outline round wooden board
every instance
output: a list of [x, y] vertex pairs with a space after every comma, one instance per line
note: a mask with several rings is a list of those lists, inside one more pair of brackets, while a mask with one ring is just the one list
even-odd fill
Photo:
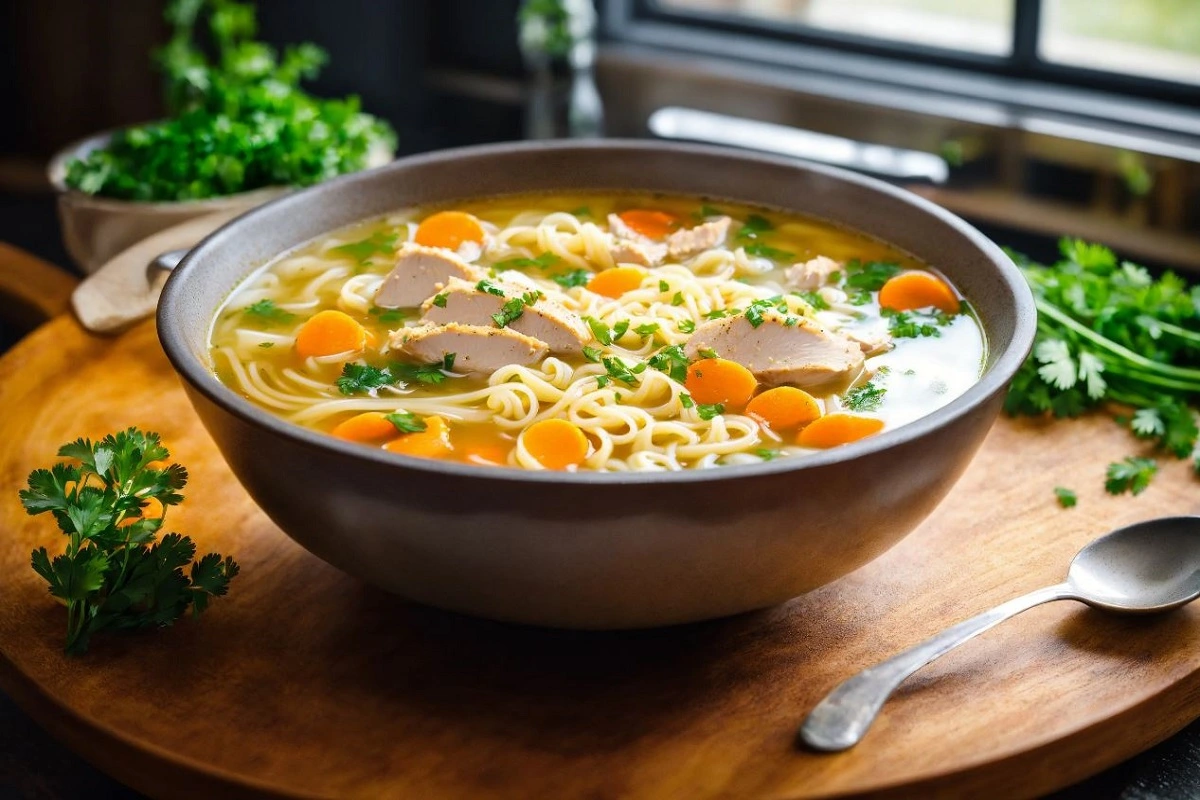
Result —
[[[1104, 418], [1054, 424], [1000, 422], [963, 480], [927, 523], [884, 557], [833, 585], [775, 609], [708, 624], [630, 633], [578, 633], [519, 628], [418, 607], [355, 582], [294, 545], [261, 514], [237, 485], [190, 409], [146, 322], [114, 340], [90, 336], [65, 316], [45, 326], [0, 360], [0, 526], [0, 685], [57, 736], [112, 775], [146, 793], [163, 797], [292, 797], [819, 798], [858, 795], [1030, 797], [1083, 778], [1174, 733], [1200, 712], [1200, 608], [1156, 618], [1118, 619], [1066, 602], [1034, 609], [951, 654], [904, 685], [860, 747], [831, 757], [795, 747], [795, 728], [815, 701], [839, 679], [976, 611], [1060, 578], [1077, 547], [1113, 526], [1156, 515], [1200, 512], [1200, 494], [1184, 463], [1165, 463], [1152, 487], [1140, 497], [1109, 498], [1102, 490], [1104, 464], [1138, 449], [1129, 435]], [[50, 464], [60, 443], [133, 425], [159, 432], [192, 476], [187, 500], [167, 526], [193, 535], [201, 549], [235, 554], [244, 571], [204, 618], [148, 634], [99, 638], [83, 659], [62, 656], [64, 615], [27, 563], [35, 545], [61, 546], [48, 519], [26, 517], [15, 495], [30, 469]], [[1060, 511], [1050, 490], [1058, 484], [1078, 490], [1079, 507]]]

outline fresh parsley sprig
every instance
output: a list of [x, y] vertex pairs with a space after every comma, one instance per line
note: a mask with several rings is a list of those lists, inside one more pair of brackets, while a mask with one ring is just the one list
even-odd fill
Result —
[[164, 464], [170, 455], [157, 434], [130, 428], [95, 442], [82, 438], [60, 448], [57, 455], [68, 460], [32, 472], [19, 497], [29, 515], [51, 514], [67, 539], [65, 552], [52, 558], [45, 546], [32, 551], [31, 566], [48, 584], [50, 593], [67, 605], [66, 652], [84, 654], [93, 635], [102, 631], [169, 626], [190, 608], [197, 615], [205, 610], [213, 598], [224, 595], [240, 568], [233, 559], [212, 552], [193, 562], [197, 548], [190, 538], [171, 532], [157, 539], [168, 507], [180, 504], [188, 472], [178, 464]]

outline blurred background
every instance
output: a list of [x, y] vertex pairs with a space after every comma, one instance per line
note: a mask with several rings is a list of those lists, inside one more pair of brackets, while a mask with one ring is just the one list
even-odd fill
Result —
[[[573, 82], [569, 64], [551, 69], [552, 91], [562, 95], [598, 86], [606, 135], [708, 140], [816, 159], [876, 174], [919, 191], [973, 221], [999, 241], [1048, 258], [1059, 235], [1069, 234], [1103, 241], [1128, 258], [1159, 267], [1200, 270], [1200, 2], [1193, 0], [696, 0], [597, 0], [595, 71]], [[399, 154], [547, 133], [527, 113], [538, 83], [538, 64], [519, 48], [518, 0], [260, 0], [260, 38], [277, 44], [312, 40], [329, 50], [331, 62], [311, 88], [318, 95], [360, 94], [365, 109], [389, 120], [399, 132]], [[65, 265], [43, 163], [62, 145], [98, 131], [162, 116], [160, 82], [147, 54], [166, 39], [161, 1], [18, 0], [0, 7], [0, 102], [9, 112], [0, 132], [0, 237]], [[587, 0], [558, 3], [575, 15], [594, 13]]]

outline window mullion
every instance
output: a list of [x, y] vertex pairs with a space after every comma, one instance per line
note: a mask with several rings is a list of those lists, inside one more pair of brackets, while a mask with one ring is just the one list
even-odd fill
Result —
[[1032, 69], [1039, 61], [1038, 48], [1042, 11], [1042, 0], [1015, 0], [1014, 12], [1012, 62], [1019, 72]]

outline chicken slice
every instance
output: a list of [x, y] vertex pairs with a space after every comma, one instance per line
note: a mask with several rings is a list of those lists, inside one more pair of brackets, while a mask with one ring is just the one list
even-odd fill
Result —
[[888, 351], [893, 348], [894, 344], [891, 334], [884, 330], [858, 329], [848, 329], [841, 332], [846, 338], [859, 345], [863, 352], [865, 357], [871, 357]]
[[398, 329], [391, 334], [390, 346], [428, 364], [441, 361], [449, 354], [455, 354], [453, 370], [488, 375], [502, 367], [513, 364], [524, 366], [537, 362], [547, 354], [548, 350], [546, 343], [508, 328], [451, 323], [444, 325], [433, 325]]
[[865, 360], [863, 351], [859, 344], [837, 333], [829, 331], [808, 318], [783, 315], [773, 309], [762, 311], [762, 321], [756, 328], [744, 314], [705, 322], [698, 326], [684, 349], [690, 359], [698, 357], [701, 350], [713, 350], [721, 357], [735, 361], [748, 368], [760, 382], [768, 386], [787, 385], [806, 387], [829, 385], [847, 385], [861, 374]]
[[486, 272], [464, 261], [458, 256], [443, 248], [430, 247], [408, 242], [400, 248], [396, 265], [385, 279], [376, 294], [374, 301], [376, 306], [383, 308], [415, 307], [434, 294], [453, 277], [473, 282], [486, 278]]
[[608, 214], [609, 229], [614, 240], [610, 248], [610, 254], [616, 264], [628, 263], [646, 267], [653, 267], [658, 265], [666, 258], [668, 251], [667, 245], [644, 236], [625, 223], [617, 214]]
[[[495, 326], [493, 315], [501, 314], [505, 304], [514, 299], [523, 299], [531, 291], [528, 287], [494, 280], [472, 283], [453, 277], [438, 295], [428, 300], [422, 305], [423, 321], [439, 324], [455, 322], [471, 325]], [[549, 346], [550, 351], [559, 354], [578, 354], [591, 337], [590, 331], [580, 317], [556, 302], [541, 297], [530, 305], [525, 305], [520, 316], [508, 324], [508, 328], [537, 339]]]
[[699, 253], [724, 244], [732, 221], [728, 216], [722, 216], [689, 229], [679, 230], [672, 233], [666, 239], [669, 257], [678, 260], [689, 258]]
[[828, 283], [832, 274], [842, 270], [842, 265], [838, 262], [825, 256], [818, 256], [808, 261], [797, 263], [785, 271], [784, 276], [785, 285], [801, 290], [815, 290]]

